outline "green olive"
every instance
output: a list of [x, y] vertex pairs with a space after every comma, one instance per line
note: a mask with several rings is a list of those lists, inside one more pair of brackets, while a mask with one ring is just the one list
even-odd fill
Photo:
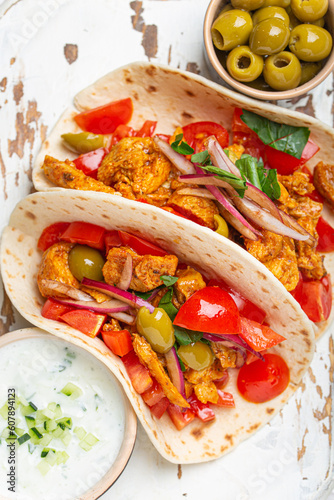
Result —
[[329, 32], [321, 27], [309, 24], [301, 24], [295, 28], [291, 32], [289, 46], [290, 50], [301, 60], [309, 62], [318, 62], [325, 58], [330, 54], [332, 47], [332, 38]]
[[289, 52], [281, 52], [281, 53], [270, 56], [265, 60], [263, 75], [265, 80], [273, 89], [281, 91], [295, 88], [299, 85], [301, 77], [301, 65], [297, 57], [293, 54]]
[[250, 37], [249, 44], [251, 51], [259, 55], [269, 55], [281, 52], [288, 44], [290, 32], [288, 27], [281, 19], [275, 18], [269, 18], [262, 21], [255, 25]]
[[214, 23], [211, 29], [212, 39], [215, 46], [221, 50], [231, 50], [239, 45], [246, 44], [248, 40], [253, 27], [252, 19], [249, 13], [244, 11], [235, 9], [226, 12], [219, 16]]
[[84, 154], [86, 153], [108, 145], [108, 136], [89, 133], [90, 132], [83, 132], [81, 133], [66, 133], [61, 135], [62, 138], [66, 147], [72, 151], [76, 153]]
[[136, 324], [138, 332], [145, 337], [145, 338], [150, 344], [153, 350], [161, 354], [169, 351], [174, 344], [175, 340], [173, 325], [171, 320], [163, 308], [155, 308], [154, 312], [150, 313], [146, 307], [141, 307], [137, 315]]
[[309, 24], [313, 24], [315, 25], [323, 28], [325, 25], [325, 18], [323, 17], [319, 19], [315, 21]]
[[304, 23], [308, 22], [312, 22], [316, 21], [321, 18], [325, 15], [328, 9], [328, 0], [291, 0], [291, 8], [294, 14], [298, 19]]
[[289, 26], [290, 30], [294, 29], [294, 28], [300, 24], [301, 24], [299, 20], [296, 17], [292, 11], [290, 5], [286, 10], [289, 16]]
[[307, 82], [311, 80], [320, 70], [322, 66], [320, 62], [315, 63], [302, 61], [301, 64], [301, 76], [300, 85], [302, 85]]
[[229, 3], [225, 5], [221, 11], [219, 15], [219, 16], [225, 12], [226, 12], [233, 9], [232, 5], [230, 4], [232, 3]]
[[290, 4], [290, 0], [265, 0], [263, 7], [276, 6], [278, 6], [284, 8], [288, 7]]
[[265, 0], [231, 0], [231, 2], [232, 6], [236, 9], [244, 9], [248, 11], [250, 11], [258, 9], [262, 7], [264, 3]]
[[290, 21], [289, 16], [286, 11], [286, 10], [280, 7], [273, 6], [271, 7], [267, 7], [257, 10], [253, 15], [253, 22], [254, 26], [265, 19], [273, 18], [277, 18], [282, 20], [286, 25], [288, 28]]
[[210, 347], [202, 342], [198, 341], [198, 342], [180, 346], [178, 350], [178, 355], [185, 365], [193, 369], [199, 371], [204, 369], [208, 367], [212, 364], [214, 360], [214, 356], [212, 352]]
[[99, 251], [95, 249], [85, 245], [75, 245], [71, 250], [68, 257], [68, 261], [70, 269], [75, 278], [81, 281], [84, 277], [98, 281], [103, 281], [104, 279], [102, 272], [102, 269], [105, 263], [104, 259]]
[[263, 58], [258, 55], [253, 53], [248, 46], [243, 45], [234, 49], [228, 54], [227, 61], [227, 67], [228, 71], [232, 77], [239, 81], [243, 82], [247, 82], [252, 81], [259, 77], [262, 72], [263, 68]]

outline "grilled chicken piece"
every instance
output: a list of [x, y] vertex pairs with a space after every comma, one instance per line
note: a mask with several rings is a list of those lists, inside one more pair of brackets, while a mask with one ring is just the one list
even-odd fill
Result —
[[197, 291], [206, 287], [206, 285], [200, 273], [194, 269], [188, 266], [187, 269], [181, 270], [176, 270], [176, 276], [178, 277], [178, 281], [174, 285], [174, 289], [179, 304], [182, 305], [187, 300]]
[[94, 299], [95, 299], [97, 303], [100, 303], [110, 300], [110, 296], [107, 295], [97, 290], [92, 289], [87, 287], [83, 285], [80, 285], [80, 290], [81, 290], [88, 294]]
[[219, 214], [218, 208], [212, 200], [195, 196], [178, 194], [176, 190], [169, 199], [166, 204], [200, 225], [208, 227], [214, 230], [216, 227], [214, 216]]
[[314, 188], [313, 184], [309, 182], [309, 174], [299, 171], [295, 171], [293, 174], [284, 176], [282, 175], [278, 175], [278, 179], [281, 184], [285, 187], [291, 196], [297, 195], [304, 196], [313, 192], [315, 188]]
[[143, 256], [139, 255], [128, 247], [114, 247], [108, 252], [107, 261], [104, 266], [102, 271], [106, 282], [112, 285], [117, 286], [120, 280], [126, 259], [128, 254], [132, 256], [133, 273], [130, 285], [130, 288], [136, 291], [146, 292], [152, 290], [162, 284], [160, 277], [163, 275], [170, 275], [174, 277], [178, 263], [177, 257], [173, 255], [167, 255], [162, 257], [158, 256], [145, 255]]
[[133, 334], [133, 346], [135, 351], [138, 356], [141, 363], [146, 367], [161, 386], [164, 393], [171, 403], [175, 404], [184, 408], [189, 408], [190, 406], [188, 402], [183, 397], [172, 383], [159, 360], [157, 354], [152, 349], [150, 345], [145, 338], [137, 334]]
[[110, 152], [103, 160], [98, 170], [98, 180], [109, 186], [114, 185], [115, 189], [123, 194], [124, 197], [135, 199], [139, 197], [153, 193], [159, 189], [162, 184], [168, 180], [170, 173], [175, 170], [170, 162], [156, 146], [152, 138], [127, 137], [122, 139], [112, 148]]
[[263, 263], [268, 262], [275, 258], [279, 255], [283, 248], [283, 237], [267, 230], [262, 230], [262, 238], [256, 241], [250, 240], [246, 238], [244, 240], [247, 251], [252, 255], [258, 260]]
[[221, 365], [219, 359], [215, 359], [212, 365], [207, 368], [203, 370], [197, 371], [189, 368], [184, 372], [184, 376], [187, 381], [195, 385], [203, 382], [207, 382], [220, 379], [224, 376], [225, 369]]
[[299, 280], [299, 273], [296, 254], [293, 240], [287, 237], [283, 237], [283, 246], [281, 252], [273, 259], [263, 263], [285, 287], [289, 291], [294, 290]]
[[229, 368], [234, 368], [236, 365], [236, 358], [237, 358], [235, 350], [231, 349], [230, 349], [221, 343], [219, 342], [212, 342], [211, 347], [215, 355], [219, 360], [221, 364], [222, 368], [226, 369]]
[[313, 181], [316, 188], [319, 192], [326, 200], [330, 204], [333, 209], [334, 207], [334, 165], [327, 164], [320, 162], [315, 166], [314, 173], [314, 177]]
[[199, 401], [200, 401], [205, 404], [209, 402], [215, 404], [218, 402], [219, 396], [218, 394], [216, 385], [211, 381], [207, 381], [209, 382], [202, 382], [193, 386], [193, 389]]
[[102, 330], [105, 331], [121, 331], [122, 329], [117, 319], [112, 318], [111, 317], [110, 322], [104, 324]]
[[103, 192], [112, 194], [116, 193], [114, 189], [91, 177], [84, 174], [81, 170], [77, 169], [74, 163], [68, 160], [60, 161], [52, 157], [47, 155], [42, 166], [45, 175], [51, 182], [60, 187], [88, 191], [92, 191]]
[[68, 257], [70, 251], [75, 245], [71, 243], [64, 242], [60, 242], [53, 245], [44, 252], [37, 277], [37, 281], [40, 292], [44, 297], [52, 296], [57, 297], [65, 298], [68, 296], [55, 291], [50, 295], [50, 290], [43, 285], [43, 280], [48, 280], [57, 281], [78, 289], [79, 287], [79, 281], [74, 277], [69, 268]]

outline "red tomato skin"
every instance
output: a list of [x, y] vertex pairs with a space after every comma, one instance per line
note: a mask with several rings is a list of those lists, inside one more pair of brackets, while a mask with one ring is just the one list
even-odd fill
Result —
[[97, 314], [88, 310], [84, 310], [74, 309], [60, 316], [60, 319], [81, 332], [93, 338], [97, 336], [100, 332], [105, 321], [106, 321], [107, 315]]
[[162, 134], [156, 134], [156, 136], [168, 143], [169, 143], [171, 137], [170, 135]]
[[331, 312], [333, 299], [332, 298], [332, 292], [331, 279], [329, 273], [320, 280], [308, 281], [303, 281], [302, 292], [300, 300], [300, 304], [303, 310], [311, 321], [316, 322], [324, 321], [328, 319]]
[[37, 245], [38, 249], [44, 252], [54, 244], [60, 241], [63, 234], [70, 225], [70, 223], [62, 222], [57, 222], [45, 228], [42, 233], [38, 241]]
[[286, 339], [282, 336], [278, 334], [269, 327], [258, 323], [249, 319], [241, 317], [241, 331], [239, 334], [242, 339], [251, 347], [257, 352], [263, 351], [280, 343]]
[[119, 236], [123, 246], [128, 246], [134, 250], [134, 251], [140, 255], [145, 255], [164, 256], [169, 254], [167, 252], [156, 245], [139, 237], [123, 231], [118, 231]]
[[225, 407], [234, 408], [235, 406], [234, 398], [232, 394], [227, 392], [222, 391], [222, 390], [219, 389], [217, 390], [219, 398], [217, 403], [215, 404], [220, 407]]
[[133, 387], [138, 394], [141, 394], [147, 390], [153, 385], [153, 381], [147, 368], [140, 363], [139, 359], [133, 349], [129, 353], [122, 357], [122, 360], [133, 386]]
[[166, 211], [182, 218], [188, 219], [188, 217], [187, 217], [174, 209], [175, 208], [169, 207], [161, 207], [162, 209]]
[[217, 286], [226, 291], [231, 295], [238, 308], [240, 315], [247, 318], [258, 322], [259, 323], [263, 323], [267, 313], [239, 293], [234, 290], [226, 283], [222, 280], [210, 280], [207, 286]]
[[112, 135], [110, 145], [112, 146], [116, 144], [122, 139], [126, 137], [134, 137], [136, 133], [134, 129], [132, 127], [125, 125], [122, 124], [117, 126], [117, 127]]
[[146, 120], [143, 125], [139, 130], [135, 132], [135, 136], [138, 137], [152, 137], [154, 133], [155, 129], [157, 125], [157, 121], [154, 121]]
[[104, 342], [111, 351], [116, 355], [122, 357], [132, 350], [133, 348], [131, 336], [128, 330], [119, 330], [117, 331], [102, 331], [102, 337]]
[[109, 230], [111, 231], [106, 231], [104, 238], [104, 242], [106, 250], [106, 254], [107, 256], [110, 250], [110, 249], [114, 247], [118, 247], [122, 245], [122, 242], [118, 234], [118, 230]]
[[166, 411], [170, 404], [170, 403], [167, 397], [163, 397], [159, 402], [154, 405], [150, 407], [150, 410], [153, 416], [154, 416], [158, 419], [160, 419]]
[[281, 151], [275, 149], [269, 145], [265, 145], [265, 150], [266, 158], [270, 168], [277, 169], [278, 174], [285, 175], [290, 175], [296, 170], [303, 165], [317, 153], [320, 149], [310, 138], [305, 146], [300, 159]]
[[318, 222], [316, 228], [319, 238], [317, 247], [317, 251], [326, 253], [334, 251], [334, 228], [327, 223], [323, 217], [320, 217]]
[[216, 123], [207, 121], [199, 122], [192, 123], [183, 127], [184, 140], [194, 149], [196, 153], [204, 149], [204, 145], [203, 143], [206, 138], [212, 135], [214, 135], [218, 141], [222, 148], [226, 148], [229, 144], [229, 135], [226, 129], [220, 125]]
[[[324, 203], [324, 199], [322, 195], [316, 189], [310, 193], [305, 195], [306, 196], [317, 202], [322, 203]], [[307, 174], [309, 178], [309, 182], [313, 184], [313, 176], [310, 171], [306, 165], [303, 165], [301, 169], [302, 172]]]
[[[217, 389], [221, 389], [220, 390], [224, 389], [227, 384], [229, 380], [229, 375], [228, 370], [225, 370], [224, 374], [220, 379], [216, 380], [214, 380], [214, 384], [216, 385]], [[256, 359], [258, 359], [257, 357]]]
[[194, 412], [190, 409], [189, 408], [185, 409], [181, 409], [178, 405], [170, 404], [167, 409], [167, 411], [173, 423], [177, 429], [177, 430], [181, 430], [186, 426], [192, 422], [194, 420], [195, 416]]
[[303, 280], [302, 274], [299, 270], [299, 280], [297, 284], [296, 288], [289, 292], [291, 293], [291, 294], [300, 305], [300, 303], [302, 298]]
[[209, 287], [209, 286], [194, 293], [181, 307], [178, 312], [173, 324], [192, 330], [196, 330], [211, 333], [221, 334], [226, 333], [240, 333], [240, 316], [236, 305], [232, 298], [226, 291], [222, 290], [218, 287]]
[[41, 315], [45, 318], [57, 321], [61, 321], [60, 316], [72, 310], [73, 310], [73, 308], [69, 306], [67, 306], [58, 302], [52, 298], [48, 298], [44, 304], [41, 313]]
[[95, 150], [82, 155], [81, 155], [73, 161], [78, 169], [82, 171], [86, 175], [91, 177], [97, 180], [97, 172], [100, 165], [104, 157], [107, 155], [108, 151], [106, 148], [100, 148]]
[[164, 399], [164, 393], [159, 383], [152, 377], [153, 381], [153, 385], [148, 389], [144, 392], [141, 395], [146, 404], [151, 407], [158, 403], [163, 397]]
[[199, 419], [205, 422], [211, 421], [215, 419], [215, 414], [208, 404], [205, 404], [199, 401], [197, 397], [193, 394], [187, 399], [187, 400], [191, 407], [191, 409]]
[[69, 227], [64, 232], [61, 239], [73, 243], [77, 243], [90, 246], [100, 250], [104, 250], [104, 238], [105, 230], [103, 227], [92, 224], [85, 222], [80, 221], [76, 221], [71, 223]]
[[125, 124], [130, 121], [133, 111], [133, 106], [131, 98], [127, 98], [122, 100], [112, 102], [102, 106], [77, 114], [74, 119], [82, 130], [96, 134], [104, 134], [102, 135], [112, 134], [116, 129], [118, 125]]
[[271, 400], [280, 395], [288, 386], [290, 379], [289, 369], [283, 358], [275, 354], [263, 354], [265, 361], [259, 360], [255, 361], [250, 364], [244, 364], [240, 369], [238, 374], [237, 385], [239, 391], [243, 398], [253, 403], [263, 403]]

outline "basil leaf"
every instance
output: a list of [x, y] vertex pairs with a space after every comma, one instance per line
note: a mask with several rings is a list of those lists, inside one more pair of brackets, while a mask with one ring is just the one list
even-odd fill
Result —
[[205, 164], [209, 161], [211, 164], [210, 157], [210, 156], [207, 150], [206, 151], [200, 152], [192, 155], [191, 160], [193, 163]]
[[173, 289], [169, 288], [167, 292], [161, 299], [159, 303], [159, 307], [160, 307], [165, 310], [165, 311], [173, 322], [178, 312], [178, 310], [172, 303], [173, 293]]
[[175, 137], [175, 141], [171, 144], [171, 146], [174, 150], [180, 154], [185, 155], [193, 154], [194, 153], [194, 149], [189, 146], [186, 142], [182, 141], [183, 137], [183, 134], [179, 134]]
[[258, 160], [254, 158], [249, 155], [242, 155], [240, 159], [236, 161], [236, 165], [239, 169], [242, 174], [255, 186], [259, 189], [263, 191], [269, 198], [274, 199], [278, 199], [280, 196], [280, 186], [277, 177], [277, 171], [274, 169], [268, 169], [264, 168], [262, 159]]
[[262, 190], [269, 198], [273, 199], [277, 199], [280, 197], [281, 193], [281, 189], [277, 179], [277, 170], [275, 169], [269, 169], [268, 171], [267, 169], [267, 174], [262, 184]]
[[261, 184], [258, 173], [258, 164], [257, 159], [249, 155], [242, 155], [240, 159], [237, 160], [235, 164], [239, 169], [242, 174], [256, 187], [261, 190], [262, 190]]
[[203, 335], [203, 333], [202, 332], [187, 330], [181, 327], [174, 325], [173, 324], [175, 338], [180, 345], [188, 345], [194, 342], [200, 341]]
[[168, 287], [173, 285], [177, 282], [178, 278], [179, 277], [175, 277], [167, 275], [162, 275], [160, 278], [160, 280], [162, 280], [165, 286]]
[[290, 125], [280, 124], [246, 110], [242, 110], [241, 120], [252, 130], [256, 133], [263, 143], [273, 148], [286, 153], [299, 159], [301, 158], [302, 153], [309, 138], [310, 130], [306, 127], [295, 127]]
[[[148, 300], [152, 294], [153, 292], [153, 290], [152, 290], [148, 292], [141, 292], [137, 291], [133, 292], [135, 295], [144, 300]], [[155, 290], [159, 290], [165, 287], [163, 286], [165, 285], [160, 285], [160, 286], [154, 289]]]
[[246, 181], [229, 172], [227, 172], [221, 169], [214, 166], [201, 166], [201, 168], [212, 173], [213, 173], [222, 180], [223, 180], [232, 186], [238, 193], [241, 198], [244, 196], [244, 193], [246, 189]]

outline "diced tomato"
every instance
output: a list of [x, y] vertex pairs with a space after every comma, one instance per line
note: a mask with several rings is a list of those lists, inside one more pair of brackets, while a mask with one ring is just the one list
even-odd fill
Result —
[[181, 409], [178, 405], [170, 404], [167, 409], [167, 411], [173, 423], [177, 429], [178, 430], [182, 430], [182, 429], [193, 421], [195, 417], [195, 413], [191, 410], [189, 408], [185, 409]]
[[131, 350], [129, 353], [122, 357], [122, 360], [125, 366], [127, 372], [134, 388], [137, 393], [141, 394], [147, 390], [153, 385], [153, 381], [147, 368], [140, 363], [139, 359], [134, 350]]
[[222, 407], [227, 407], [234, 408], [235, 406], [234, 398], [232, 394], [227, 392], [221, 391], [223, 390], [218, 389], [217, 391], [219, 396], [218, 402], [216, 404], [217, 406]]
[[158, 419], [160, 419], [163, 415], [167, 409], [169, 407], [170, 403], [167, 397], [163, 397], [159, 402], [152, 406], [150, 408], [151, 413]]
[[59, 321], [61, 316], [66, 313], [72, 310], [73, 310], [73, 308], [69, 306], [62, 304], [58, 302], [52, 298], [48, 298], [44, 304], [41, 313], [41, 315], [45, 318], [57, 321]]
[[116, 144], [122, 139], [126, 137], [134, 137], [136, 133], [134, 129], [131, 127], [126, 125], [120, 124], [113, 133], [111, 139], [111, 146]]
[[99, 107], [77, 114], [74, 119], [82, 130], [96, 134], [112, 134], [120, 124], [126, 124], [130, 121], [133, 111], [133, 106], [131, 98], [127, 98], [121, 100], [115, 101]]
[[229, 144], [229, 135], [226, 129], [220, 125], [216, 123], [207, 121], [199, 122], [192, 123], [183, 127], [184, 140], [194, 149], [196, 153], [204, 150], [204, 141], [208, 136], [214, 135], [218, 141], [222, 148], [226, 148]]
[[91, 177], [97, 180], [97, 172], [100, 165], [103, 159], [109, 151], [105, 148], [100, 148], [95, 150], [82, 155], [81, 155], [73, 161], [78, 169], [82, 171], [86, 175]]
[[218, 287], [207, 286], [193, 294], [180, 308], [174, 320], [174, 324], [188, 329], [217, 334], [232, 333], [236, 334], [240, 332], [240, 317], [239, 312], [235, 303], [231, 296], [224, 290]]
[[316, 227], [316, 230], [319, 236], [318, 244], [317, 247], [317, 251], [321, 252], [325, 252], [325, 253], [334, 251], [334, 228], [326, 222], [324, 218], [320, 217]]
[[218, 286], [224, 290], [225, 290], [231, 295], [237, 306], [239, 311], [242, 316], [255, 321], [262, 324], [266, 316], [266, 312], [249, 300], [237, 292], [226, 283], [222, 280], [210, 280], [207, 286]]
[[92, 224], [85, 222], [72, 222], [63, 234], [61, 239], [73, 243], [77, 243], [90, 246], [97, 249], [102, 250], [104, 249], [104, 240], [105, 230], [103, 227]]
[[102, 327], [105, 321], [106, 321], [107, 315], [98, 314], [88, 310], [79, 309], [75, 309], [71, 311], [61, 315], [59, 318], [74, 328], [87, 335], [93, 338], [99, 334]]
[[296, 287], [291, 291], [290, 292], [291, 294], [295, 299], [299, 304], [301, 302], [303, 285], [303, 278], [301, 273], [299, 270], [299, 280]]
[[165, 206], [166, 207], [162, 207], [162, 209], [168, 212], [183, 218], [187, 219], [189, 218], [184, 215], [183, 215], [175, 210], [174, 208]]
[[140, 255], [145, 255], [164, 256], [169, 254], [167, 252], [156, 245], [139, 237], [123, 231], [118, 231], [119, 236], [124, 246], [128, 246]]
[[254, 354], [248, 351], [247, 350], [246, 357], [246, 364], [251, 364], [253, 362], [258, 360], [259, 358]]
[[157, 136], [158, 137], [168, 143], [169, 143], [171, 137], [170, 135], [162, 134], [156, 134]]
[[204, 422], [207, 422], [215, 419], [215, 414], [208, 404], [205, 404], [199, 401], [197, 397], [193, 394], [188, 398], [188, 401], [191, 407], [191, 409], [195, 414], [198, 418]]
[[118, 247], [122, 245], [122, 242], [120, 238], [117, 230], [106, 231], [104, 238], [104, 240], [106, 251], [106, 255], [108, 255], [109, 251], [112, 247]]
[[154, 133], [157, 123], [157, 121], [154, 121], [146, 120], [143, 125], [139, 130], [135, 132], [135, 136], [138, 137], [152, 137]]
[[159, 383], [153, 378], [153, 385], [148, 389], [144, 392], [141, 395], [146, 404], [151, 407], [158, 403], [163, 397], [164, 399], [164, 393]]
[[60, 241], [61, 237], [64, 232], [70, 225], [70, 223], [62, 222], [57, 222], [45, 228], [42, 233], [38, 241], [37, 247], [42, 251], [45, 251], [54, 244]]
[[300, 159], [297, 158], [291, 155], [273, 148], [269, 145], [265, 145], [265, 150], [266, 158], [270, 168], [277, 169], [278, 174], [285, 175], [290, 175], [297, 169], [303, 165], [315, 155], [319, 150], [319, 146], [309, 139], [305, 146]]
[[[317, 189], [315, 189], [315, 190], [308, 194], [306, 194], [306, 196], [315, 201], [320, 203], [324, 203], [324, 199]], [[309, 178], [309, 182], [313, 184], [313, 176], [310, 171], [306, 165], [303, 165], [301, 169], [302, 172], [308, 174]]]
[[290, 379], [289, 369], [283, 358], [275, 354], [263, 354], [265, 361], [257, 360], [250, 364], [244, 364], [239, 370], [237, 382], [238, 390], [245, 399], [253, 403], [261, 403], [266, 402], [280, 395], [288, 386]]
[[233, 137], [233, 143], [242, 145], [245, 149], [243, 154], [248, 154], [258, 159], [259, 160], [260, 158], [264, 159], [264, 155], [265, 147], [264, 143], [260, 140], [256, 134], [252, 133], [238, 132], [234, 132]]
[[226, 370], [225, 369], [224, 374], [220, 379], [216, 380], [214, 380], [215, 386], [216, 384], [217, 389], [224, 389], [224, 388], [227, 384], [229, 380], [229, 377], [228, 370]]
[[242, 113], [243, 115], [243, 110], [240, 108], [235, 108], [234, 110], [232, 122], [232, 131], [235, 132], [239, 132], [249, 134], [253, 134], [254, 132], [245, 124], [241, 118]]
[[116, 355], [122, 357], [132, 350], [133, 348], [131, 336], [128, 330], [121, 330], [117, 331], [101, 331], [103, 340], [109, 349]]
[[280, 343], [286, 339], [277, 333], [267, 326], [258, 323], [249, 319], [241, 317], [240, 319], [241, 323], [241, 330], [239, 334], [242, 339], [251, 347], [257, 352], [263, 351]]
[[306, 314], [311, 321], [316, 322], [324, 321], [328, 319], [330, 315], [332, 307], [332, 292], [331, 279], [329, 273], [320, 280], [303, 281], [302, 292], [299, 303]]

